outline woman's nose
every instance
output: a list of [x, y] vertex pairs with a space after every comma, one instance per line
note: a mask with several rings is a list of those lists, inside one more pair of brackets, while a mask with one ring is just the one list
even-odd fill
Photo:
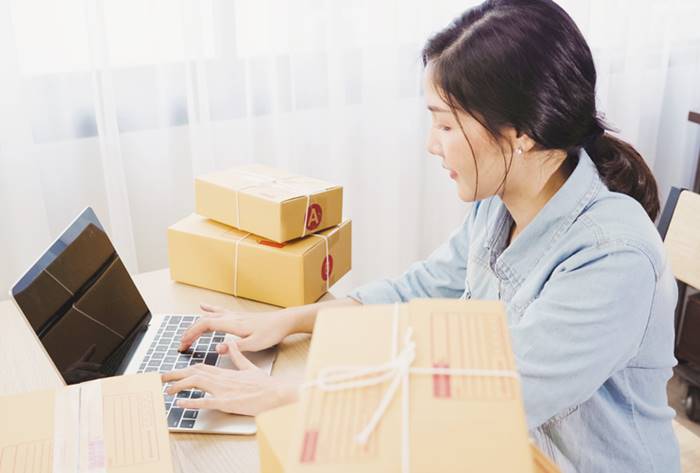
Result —
[[432, 138], [432, 132], [428, 138], [428, 140], [426, 146], [428, 153], [440, 157], [442, 157], [442, 149], [438, 141]]

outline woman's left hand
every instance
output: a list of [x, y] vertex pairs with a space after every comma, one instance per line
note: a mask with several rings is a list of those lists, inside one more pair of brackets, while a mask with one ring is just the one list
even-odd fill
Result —
[[209, 408], [231, 413], [247, 415], [256, 415], [267, 410], [293, 402], [297, 399], [298, 387], [270, 376], [256, 366], [241, 353], [233, 340], [224, 344], [226, 348], [217, 350], [221, 353], [226, 352], [238, 369], [228, 369], [202, 364], [192, 365], [186, 368], [162, 374], [162, 381], [171, 383], [166, 393], [172, 396], [183, 390], [196, 389], [209, 393], [210, 396], [197, 399], [176, 399], [177, 407], [190, 408]]

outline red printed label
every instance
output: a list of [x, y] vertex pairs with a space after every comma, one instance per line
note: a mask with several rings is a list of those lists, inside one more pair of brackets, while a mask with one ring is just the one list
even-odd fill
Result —
[[315, 460], [318, 435], [318, 431], [312, 430], [307, 430], [304, 435], [300, 461], [302, 463], [313, 463]]
[[321, 206], [315, 203], [309, 206], [306, 217], [306, 228], [308, 231], [312, 231], [319, 227], [321, 223], [323, 214]]
[[259, 244], [277, 248], [282, 248], [287, 244], [285, 243], [279, 243], [271, 241], [265, 240], [259, 240], [258, 242]]
[[329, 280], [332, 275], [333, 267], [333, 259], [331, 255], [324, 258], [321, 269], [321, 276], [324, 282], [325, 281]]
[[[450, 376], [446, 374], [433, 374], [433, 393], [434, 397], [439, 398], [450, 398], [451, 396]], [[449, 365], [445, 363], [435, 363], [432, 367], [439, 369], [448, 369]]]

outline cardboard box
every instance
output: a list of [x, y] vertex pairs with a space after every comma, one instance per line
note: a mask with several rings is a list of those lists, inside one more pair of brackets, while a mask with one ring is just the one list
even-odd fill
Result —
[[[418, 299], [404, 305], [370, 305], [357, 308], [330, 309], [319, 312], [309, 353], [306, 378], [308, 383], [317, 383], [320, 375], [330, 376], [329, 369], [339, 370], [335, 374], [359, 373], [354, 367], [377, 367], [411, 357], [413, 346], [415, 357], [410, 364], [410, 371], [379, 417], [377, 428], [372, 430], [365, 444], [357, 443], [357, 435], [367, 426], [395, 378], [393, 373], [380, 384], [347, 388], [328, 391], [316, 384], [301, 391], [299, 415], [293, 426], [292, 442], [285, 468], [288, 473], [331, 471], [338, 473], [356, 472], [359, 464], [364, 472], [401, 472], [402, 455], [407, 454], [412, 473], [482, 471], [517, 473], [533, 473], [533, 468], [519, 381], [517, 376], [503, 304], [496, 302], [431, 299]], [[353, 381], [368, 382], [367, 374]], [[483, 370], [489, 370], [490, 376], [483, 376]], [[405, 431], [407, 443], [402, 443]]]
[[221, 224], [197, 215], [192, 215], [171, 226], [168, 230], [169, 260], [172, 280], [284, 307], [308, 304], [316, 301], [351, 268], [351, 223], [348, 219], [340, 225], [311, 236], [285, 243], [277, 243]]
[[0, 417], [3, 423], [0, 432], [0, 472], [41, 472], [169, 473], [173, 471], [160, 377], [159, 373], [142, 373], [108, 378], [47, 390], [0, 397]]
[[318, 180], [288, 173], [271, 167], [259, 165], [249, 165], [234, 168], [197, 177], [195, 181], [196, 212], [211, 219], [260, 236], [272, 241], [280, 243], [288, 241], [338, 225], [342, 220], [342, 187]]
[[[260, 473], [285, 473], [284, 461], [292, 439], [292, 432], [289, 428], [297, 419], [298, 404], [290, 404], [261, 414], [256, 417], [257, 429], [257, 441], [259, 449]], [[531, 452], [533, 457], [535, 473], [560, 473], [559, 468], [535, 446], [531, 444]]]

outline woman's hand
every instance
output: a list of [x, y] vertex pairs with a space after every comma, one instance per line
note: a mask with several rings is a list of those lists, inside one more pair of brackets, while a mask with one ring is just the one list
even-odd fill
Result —
[[[218, 307], [202, 304], [201, 308], [207, 314], [198, 319], [182, 336], [179, 351], [185, 351], [203, 334], [207, 332], [218, 331], [235, 335], [241, 338], [235, 342], [240, 351], [259, 351], [276, 345], [293, 332], [295, 328], [293, 317], [289, 313], [282, 310], [268, 312], [248, 313], [239, 313], [226, 310]], [[228, 344], [220, 344], [217, 350], [222, 354], [227, 352]]]
[[182, 390], [195, 389], [207, 392], [210, 396], [197, 399], [177, 399], [176, 406], [186, 408], [211, 408], [230, 413], [249, 415], [255, 415], [270, 409], [296, 401], [298, 396], [298, 387], [270, 376], [258, 368], [241, 353], [235, 341], [228, 341], [222, 344], [238, 370], [221, 368], [203, 364], [196, 364], [183, 369], [166, 373], [161, 376], [163, 382], [172, 382], [166, 392], [170, 395], [175, 395]]

